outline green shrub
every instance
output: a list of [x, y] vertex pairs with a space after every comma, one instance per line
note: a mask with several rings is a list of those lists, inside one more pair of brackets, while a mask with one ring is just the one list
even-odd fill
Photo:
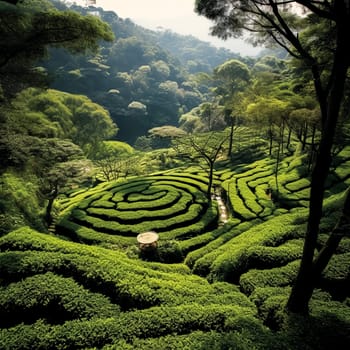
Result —
[[39, 321], [31, 325], [25, 325], [21, 324], [15, 327], [0, 330], [0, 349], [38, 349], [76, 349], [96, 347], [115, 343], [120, 340], [130, 342], [138, 338], [152, 338], [175, 334], [188, 334], [195, 331], [232, 331], [239, 327], [239, 319], [248, 318], [252, 323], [257, 324], [250, 310], [238, 307], [225, 305], [221, 306], [217, 305], [205, 306], [197, 304], [192, 304], [175, 307], [160, 307], [123, 313], [117, 318], [93, 319], [88, 321], [80, 320], [68, 321], [62, 325], [50, 326]]
[[72, 278], [64, 278], [57, 276], [50, 272], [40, 275], [36, 275], [25, 279], [16, 283], [12, 283], [5, 288], [0, 288], [0, 326], [6, 327], [18, 324], [24, 321], [41, 318], [59, 323], [76, 318], [89, 319], [93, 317], [109, 317], [118, 315], [120, 310], [118, 306], [110, 303], [109, 299], [99, 294], [92, 293], [78, 285]]
[[259, 203], [257, 201], [256, 195], [254, 194], [247, 184], [246, 179], [247, 178], [242, 178], [238, 179], [237, 184], [240, 195], [243, 199], [246, 206], [250, 210], [255, 214], [258, 215], [263, 211], [263, 209]]
[[221, 350], [225, 349], [244, 350], [280, 350], [281, 344], [284, 344], [284, 349], [289, 350], [292, 348], [288, 344], [288, 340], [271, 332], [266, 328], [261, 329], [257, 327], [247, 330], [228, 332], [218, 332], [214, 331], [206, 332], [197, 331], [187, 335], [172, 335], [151, 339], [135, 339], [131, 344], [124, 341], [120, 341], [112, 345], [105, 346], [102, 350], [165, 350], [177, 350], [181, 349], [188, 350]]
[[209, 284], [206, 280], [191, 274], [186, 266], [177, 264], [171, 265], [145, 262], [127, 258], [126, 254], [118, 251], [64, 241], [54, 237], [38, 233], [27, 228], [15, 231], [0, 239], [0, 249], [5, 251], [0, 254], [0, 273], [5, 279], [15, 281], [36, 274], [42, 274], [50, 271], [54, 273], [74, 278], [85, 288], [109, 297], [113, 303], [118, 304], [122, 309], [144, 308], [156, 305], [178, 305], [202, 298], [208, 303], [216, 303], [223, 298], [218, 294], [214, 286]]
[[226, 224], [208, 232], [203, 233], [203, 234], [192, 237], [184, 241], [181, 241], [180, 244], [182, 251], [187, 254], [186, 261], [187, 266], [193, 266], [194, 261], [195, 257], [194, 256], [196, 253], [190, 256], [187, 253], [195, 250], [198, 254], [198, 250], [203, 247], [207, 247], [209, 243], [219, 238], [223, 239], [224, 235], [234, 227], [239, 224], [239, 221], [233, 220], [229, 220]]
[[256, 214], [253, 212], [245, 205], [244, 200], [241, 196], [238, 188], [237, 181], [236, 179], [233, 179], [223, 183], [223, 187], [227, 193], [230, 204], [231, 207], [233, 212], [233, 216], [238, 216], [236, 217], [241, 218], [244, 220], [251, 220], [255, 218], [256, 218]]
[[161, 234], [163, 240], [181, 240], [200, 234], [216, 225], [218, 213], [216, 202], [209, 204], [205, 194], [207, 187], [207, 179], [187, 172], [182, 173], [168, 172], [167, 173], [129, 179], [112, 183], [107, 186], [100, 186], [99, 190], [93, 189], [77, 196], [80, 202], [74, 197], [72, 205], [66, 204], [67, 209], [57, 225], [57, 229], [60, 234], [65, 234], [72, 239], [93, 244], [117, 244], [120, 236], [120, 246], [129, 243], [134, 244], [130, 239], [141, 232], [153, 230]]
[[38, 230], [45, 231], [44, 214], [45, 203], [43, 200], [42, 196], [38, 195], [40, 191], [39, 181], [34, 177], [29, 175], [24, 172], [20, 173], [16, 173], [13, 171], [7, 171], [0, 176], [0, 236], [20, 227], [28, 225]]
[[266, 269], [280, 266], [285, 265], [290, 262], [301, 258], [304, 242], [302, 239], [297, 239], [295, 240], [290, 240], [284, 244], [276, 247], [256, 246], [251, 247], [247, 249], [246, 253], [246, 257], [247, 261], [246, 264], [248, 269], [254, 268], [261, 269]]
[[248, 230], [256, 224], [257, 224], [258, 220], [253, 221], [244, 222], [236, 226], [228, 232], [223, 234], [213, 241], [208, 244], [204, 247], [197, 250], [193, 252], [188, 255], [185, 261], [188, 264], [195, 260], [193, 267], [193, 272], [201, 276], [207, 276], [211, 271], [211, 265], [215, 260], [215, 259], [226, 251], [227, 247], [234, 238], [240, 235], [244, 231]]
[[258, 287], [283, 287], [290, 286], [294, 282], [297, 275], [299, 269], [300, 261], [298, 260], [290, 263], [285, 266], [271, 269], [267, 270], [262, 270], [252, 269], [245, 273], [241, 275], [240, 280], [240, 285], [242, 290], [245, 294], [249, 295]]
[[160, 241], [157, 248], [159, 257], [159, 261], [165, 263], [177, 263], [182, 262], [184, 257], [183, 256], [182, 251], [180, 245], [177, 241], [171, 240], [173, 241]]
[[349, 291], [350, 289], [350, 251], [349, 253], [339, 254], [334, 254], [322, 274], [322, 278], [321, 283], [322, 288], [329, 291], [336, 300], [343, 300], [350, 295]]
[[[297, 214], [289, 214], [281, 215], [267, 221], [254, 226], [231, 240], [221, 247], [221, 254], [217, 255], [211, 265], [209, 278], [214, 281], [220, 280], [237, 283], [241, 274], [247, 271], [249, 252], [253, 250], [253, 247], [265, 246], [276, 247], [291, 239], [302, 237], [304, 233], [303, 227], [294, 224], [295, 219], [303, 214], [300, 209]], [[276, 258], [280, 255], [277, 251]], [[286, 253], [288, 257], [288, 248]]]

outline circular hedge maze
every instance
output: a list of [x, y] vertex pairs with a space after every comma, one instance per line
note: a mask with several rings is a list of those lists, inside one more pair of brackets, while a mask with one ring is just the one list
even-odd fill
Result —
[[174, 240], [183, 241], [217, 227], [218, 219], [218, 212], [216, 202], [209, 202], [206, 197], [207, 183], [207, 178], [188, 173], [182, 174], [168, 174], [147, 176], [102, 185], [84, 193], [68, 199], [66, 213], [62, 220], [57, 224], [57, 231], [68, 236], [73, 239], [87, 243], [112, 243], [120, 245], [135, 243], [138, 234], [147, 231], [156, 231], [162, 240]]
[[[217, 192], [220, 188], [223, 199], [231, 205], [231, 218], [223, 225], [219, 224], [220, 209], [216, 200], [209, 202], [206, 197], [207, 183], [206, 175], [195, 169], [188, 169], [181, 173], [171, 172], [103, 184], [61, 200], [62, 214], [55, 234], [69, 236], [70, 241], [23, 227], [0, 238], [0, 274], [3, 281], [0, 287], [0, 348], [13, 349], [43, 348], [66, 349], [118, 348], [123, 349], [139, 348], [139, 340], [151, 341], [147, 349], [168, 347], [168, 336], [174, 336], [174, 348], [183, 342], [183, 335], [210, 337], [219, 329], [221, 338], [225, 332], [248, 330], [258, 339], [268, 339], [265, 348], [270, 348], [277, 332], [271, 332], [271, 339], [261, 325], [261, 321], [267, 324], [271, 321], [269, 312], [287, 298], [298, 271], [303, 248], [305, 229], [308, 213], [307, 203], [309, 184], [300, 159], [288, 158], [279, 165], [278, 184], [279, 198], [273, 200], [266, 193], [267, 187], [275, 191], [275, 164], [273, 160], [261, 160], [249, 165], [245, 164], [217, 169], [214, 181]], [[341, 316], [339, 320], [349, 323], [350, 237], [344, 237], [320, 279], [314, 302], [323, 318], [314, 318], [318, 323]], [[338, 166], [329, 178], [324, 208], [326, 212], [320, 226], [319, 245], [324, 244], [339, 217], [345, 190], [350, 184], [350, 151], [338, 158]], [[136, 247], [138, 233], [156, 230], [160, 242], [176, 241], [181, 250], [184, 263], [166, 264], [139, 258], [125, 247]], [[342, 327], [327, 328], [332, 330], [330, 348], [334, 345], [334, 330]], [[296, 332], [287, 330], [294, 344], [301, 344], [294, 339]], [[282, 334], [279, 345], [288, 338]], [[198, 347], [198, 340], [193, 338], [192, 342]]]
[[[299, 258], [302, 250], [302, 236], [307, 213], [310, 182], [306, 175], [305, 163], [301, 157], [285, 158], [280, 164], [276, 184], [276, 163], [274, 159], [263, 159], [250, 164], [242, 164], [230, 167], [224, 164], [215, 173], [214, 184], [229, 212], [229, 220], [225, 223], [220, 222], [220, 201], [214, 200], [210, 202], [206, 199], [207, 175], [196, 168], [189, 168], [181, 173], [170, 172], [102, 184], [84, 193], [74, 195], [62, 203], [65, 207], [65, 214], [58, 224], [56, 232], [69, 237], [73, 240], [90, 244], [114, 245], [121, 248], [137, 245], [136, 237], [139, 233], [153, 230], [159, 234], [159, 243], [173, 241], [178, 244], [185, 262], [197, 275], [210, 276], [219, 280], [234, 281], [246, 270], [235, 265], [237, 261], [251, 260], [248, 255], [276, 254], [278, 248], [283, 252], [288, 249], [283, 246], [291, 240], [300, 240], [295, 245], [292, 241], [293, 254], [288, 254], [285, 263]], [[338, 170], [331, 174], [325, 200], [332, 200], [334, 194], [341, 193], [350, 183], [348, 158], [347, 153], [339, 162]], [[271, 245], [272, 241], [274, 246], [271, 253], [268, 249], [263, 253], [257, 253], [256, 249]], [[232, 255], [234, 251], [241, 252], [236, 256]], [[244, 267], [250, 266], [248, 261]], [[267, 190], [272, 191], [272, 197]]]

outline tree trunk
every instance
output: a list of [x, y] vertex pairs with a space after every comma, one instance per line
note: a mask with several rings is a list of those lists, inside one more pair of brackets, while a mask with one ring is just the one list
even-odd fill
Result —
[[289, 126], [288, 133], [288, 134], [286, 146], [287, 150], [289, 150], [290, 146], [292, 131], [292, 130]]
[[273, 134], [272, 127], [271, 124], [268, 131], [269, 139], [269, 153], [270, 157], [272, 155], [273, 139]]
[[322, 207], [324, 191], [324, 184], [326, 180], [331, 162], [330, 153], [334, 131], [332, 134], [331, 130], [327, 130], [322, 138], [320, 147], [314, 168], [312, 172], [311, 183], [310, 202], [309, 215], [302, 257], [300, 268], [295, 285], [293, 287], [287, 306], [290, 311], [299, 313], [308, 314], [308, 304], [314, 288], [316, 277], [312, 272], [312, 265], [317, 242], [319, 226], [322, 214]]
[[[319, 226], [322, 215], [323, 200], [324, 192], [324, 185], [327, 178], [331, 163], [331, 151], [341, 104], [348, 65], [348, 56], [346, 53], [346, 34], [345, 28], [338, 28], [337, 48], [334, 59], [332, 75], [331, 86], [328, 100], [324, 101], [319, 97], [322, 114], [322, 132], [320, 144], [312, 174], [311, 181], [310, 204], [308, 221], [302, 258], [298, 275], [287, 304], [288, 310], [292, 312], [306, 314], [308, 313], [308, 305], [314, 289], [315, 283], [319, 277], [319, 273], [314, 275], [313, 263], [319, 230]], [[327, 106], [326, 111], [321, 106]], [[317, 86], [318, 91], [321, 86]]]
[[58, 193], [58, 184], [56, 184], [55, 183], [54, 188], [48, 200], [48, 203], [46, 208], [45, 219], [47, 226], [51, 226], [49, 225], [51, 224], [53, 219], [52, 216], [52, 210], [54, 202], [54, 201], [57, 197]]
[[302, 141], [302, 151], [305, 151], [306, 147], [307, 136], [308, 132], [308, 124], [305, 122], [303, 129], [302, 138], [301, 143]]
[[209, 164], [209, 179], [207, 191], [207, 197], [209, 202], [211, 202], [211, 192], [213, 181], [214, 163], [214, 161], [210, 161]]
[[235, 123], [235, 117], [231, 117], [230, 135], [229, 139], [228, 156], [229, 157], [231, 157], [232, 154], [233, 142], [234, 129]]
[[350, 215], [350, 188], [348, 188], [343, 208], [342, 214], [338, 221], [337, 225], [336, 225], [324, 246], [321, 250], [314, 262], [313, 267], [313, 273], [316, 275], [320, 275], [327, 265], [329, 261], [335, 252], [341, 240], [345, 235], [349, 235]]
[[278, 143], [277, 153], [276, 157], [275, 174], [275, 179], [276, 195], [278, 201], [279, 195], [278, 174], [279, 170], [279, 166], [280, 162], [281, 154], [283, 154], [283, 145], [284, 127], [284, 123], [282, 120], [282, 124], [280, 127], [280, 133]]

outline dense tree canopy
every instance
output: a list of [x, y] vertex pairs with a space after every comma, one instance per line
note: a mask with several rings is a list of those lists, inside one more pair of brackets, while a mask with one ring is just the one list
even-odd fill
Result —
[[46, 83], [46, 71], [32, 66], [47, 55], [49, 47], [63, 47], [74, 53], [90, 51], [96, 51], [101, 40], [111, 41], [114, 37], [108, 25], [94, 16], [83, 16], [71, 11], [59, 11], [54, 8], [51, 3], [45, 0], [35, 2], [27, 1], [0, 1], [0, 11], [1, 15], [0, 30], [2, 34], [0, 42], [0, 85], [4, 95], [11, 96], [27, 86], [42, 85]]
[[[313, 170], [310, 203], [310, 212], [304, 248], [304, 252], [299, 275], [288, 304], [289, 310], [307, 313], [308, 305], [318, 275], [315, 272], [320, 270], [313, 266], [314, 257], [322, 211], [322, 206], [324, 191], [324, 186], [331, 163], [331, 150], [343, 98], [345, 82], [347, 78], [347, 71], [350, 64], [350, 53], [348, 49], [350, 26], [350, 10], [348, 1], [275, 1], [271, 0], [253, 1], [196, 0], [196, 9], [199, 13], [211, 19], [215, 22], [212, 33], [224, 38], [241, 35], [243, 31], [247, 30], [255, 34], [254, 39], [256, 43], [267, 41], [275, 43], [287, 50], [291, 56], [301, 60], [309, 70], [314, 82], [314, 87], [321, 111], [322, 135]], [[311, 34], [317, 31], [319, 40], [328, 40], [326, 45], [320, 47], [315, 44], [315, 36]]]

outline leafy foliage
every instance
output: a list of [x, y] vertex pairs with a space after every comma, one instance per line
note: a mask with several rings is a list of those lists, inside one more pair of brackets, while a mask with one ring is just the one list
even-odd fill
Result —
[[1, 1], [0, 9], [2, 20], [0, 26], [2, 37], [0, 48], [1, 55], [0, 62], [0, 81], [2, 92], [11, 97], [17, 92], [28, 86], [34, 86], [34, 84], [42, 84], [46, 74], [39, 69], [33, 69], [33, 64], [47, 55], [48, 46], [63, 47], [73, 53], [91, 51], [96, 51], [100, 40], [112, 41], [113, 35], [107, 24], [93, 16], [83, 17], [72, 11], [56, 11], [48, 1], [41, 1], [35, 5], [25, 2], [14, 5]]
[[[317, 289], [310, 303], [310, 315], [306, 317], [285, 312], [287, 299], [299, 268], [309, 204], [311, 182], [308, 175], [314, 149], [319, 141], [319, 114], [313, 93], [304, 79], [293, 79], [284, 61], [269, 57], [243, 64], [235, 59], [219, 65], [213, 77], [203, 74], [196, 78], [186, 75], [173, 57], [144, 39], [155, 34], [140, 31], [132, 22], [119, 19], [115, 14], [98, 11], [121, 37], [93, 56], [70, 56], [65, 50], [52, 50], [55, 59], [47, 62], [47, 68], [61, 73], [59, 84], [69, 76], [72, 90], [79, 89], [85, 93], [97, 92], [93, 99], [111, 108], [113, 118], [119, 115], [123, 127], [137, 122], [134, 138], [150, 129], [149, 136], [138, 139], [138, 147], [160, 148], [148, 153], [137, 151], [123, 142], [105, 141], [114, 135], [116, 128], [107, 110], [86, 97], [50, 90], [46, 92], [30, 89], [23, 91], [12, 104], [1, 109], [1, 142], [0, 255], [0, 347], [6, 349], [98, 348], [105, 349], [226, 348], [253, 349], [327, 350], [349, 342], [349, 265], [350, 239], [344, 237], [323, 273], [315, 281]], [[325, 184], [324, 211], [315, 248], [318, 250], [327, 245], [342, 212], [349, 182], [349, 152], [341, 136], [335, 148], [331, 172]], [[208, 135], [193, 136], [192, 143], [183, 144], [182, 154], [207, 161], [211, 168], [210, 175], [198, 166], [175, 158], [173, 151], [164, 149], [174, 137], [184, 134], [175, 126], [181, 113], [180, 125], [188, 131], [221, 129], [226, 123], [230, 126], [231, 142], [229, 156], [222, 149], [228, 130], [215, 134], [216, 145], [211, 150]], [[42, 220], [44, 207], [50, 208], [59, 191], [65, 194], [56, 203], [61, 215], [51, 234], [43, 234], [23, 225], [29, 224], [41, 231], [45, 230]], [[90, 176], [91, 165], [84, 157], [84, 153], [94, 158], [104, 175], [98, 174], [98, 181], [115, 177], [115, 182], [104, 182], [91, 188], [71, 188]], [[160, 237], [157, 246], [146, 252], [137, 246], [136, 235], [147, 230], [156, 230]], [[194, 52], [177, 49], [190, 72], [208, 67], [207, 62], [192, 60]], [[45, 53], [46, 45], [39, 40], [38, 52], [28, 51], [28, 67]], [[42, 2], [34, 2], [32, 15], [58, 12]], [[320, 23], [299, 36], [303, 42], [315, 35], [317, 27], [323, 32], [325, 27]], [[201, 103], [208, 95], [214, 77], [216, 85], [216, 101]], [[2, 3], [1, 8], [27, 12], [26, 4], [15, 7]], [[246, 116], [255, 121], [255, 131], [244, 127]], [[302, 24], [291, 16], [285, 18], [293, 27]], [[89, 38], [83, 49], [94, 48], [95, 39]], [[64, 46], [74, 52], [81, 49], [73, 42]], [[213, 7], [209, 15], [221, 15], [220, 7]], [[13, 91], [26, 84], [24, 79], [15, 84]], [[224, 210], [228, 221], [218, 220]], [[211, 196], [211, 183], [215, 184], [215, 195]], [[207, 4], [226, 3], [209, 0]], [[314, 44], [311, 52], [320, 52]], [[140, 171], [153, 174], [139, 176]], [[189, 152], [189, 144], [197, 152]], [[205, 1], [198, 1], [199, 10]], [[319, 54], [319, 60], [329, 57]]]

